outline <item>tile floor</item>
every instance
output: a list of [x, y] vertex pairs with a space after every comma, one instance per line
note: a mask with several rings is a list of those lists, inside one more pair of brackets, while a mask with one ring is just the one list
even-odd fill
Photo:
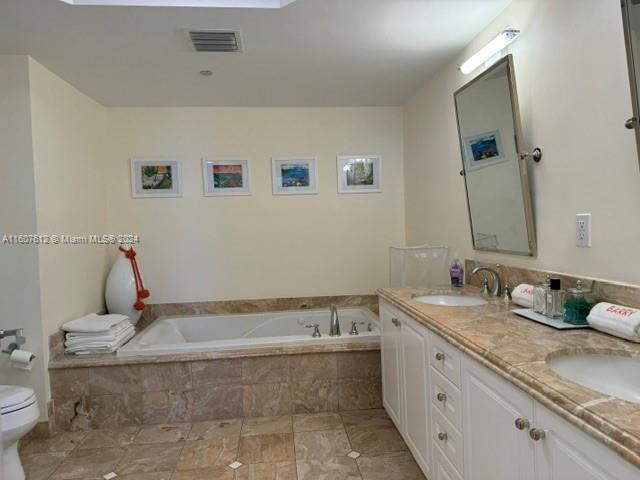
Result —
[[[426, 480], [384, 410], [363, 410], [351, 412], [308, 414], [212, 421], [61, 433], [49, 439], [34, 439], [21, 443], [20, 450], [28, 480], [102, 480], [104, 474], [115, 472], [118, 480], [386, 480]], [[243, 465], [236, 470], [227, 466], [236, 460]], [[361, 454], [356, 460], [348, 455], [354, 451]]]

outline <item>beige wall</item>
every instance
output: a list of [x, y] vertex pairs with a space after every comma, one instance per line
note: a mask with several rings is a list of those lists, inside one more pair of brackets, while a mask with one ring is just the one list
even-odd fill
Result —
[[[640, 284], [637, 268], [640, 240], [637, 207], [640, 203], [640, 171], [633, 133], [623, 128], [624, 121], [632, 115], [619, 2], [595, 0], [515, 0], [513, 4], [484, 31], [453, 61], [439, 71], [405, 106], [405, 161], [406, 229], [408, 243], [447, 243], [462, 256], [483, 260], [538, 267]], [[513, 56], [526, 146], [541, 146], [544, 152], [543, 162], [533, 167], [534, 203], [538, 233], [538, 257], [533, 259], [474, 252], [471, 245], [463, 182], [458, 173], [461, 165], [452, 92], [473, 78], [457, 72], [457, 67], [508, 24], [522, 29], [522, 36], [509, 48]], [[592, 212], [593, 247], [588, 249], [575, 248], [575, 213]]]
[[[33, 234], [37, 232], [33, 158], [31, 128], [28, 56], [0, 55], [0, 206], [0, 240], [4, 235]], [[43, 347], [44, 343], [41, 319], [40, 288], [38, 265], [38, 248], [34, 245], [11, 245], [0, 243], [0, 329], [23, 328], [28, 342], [22, 347], [36, 355], [32, 370], [28, 371], [11, 368], [8, 355], [0, 354], [0, 384], [17, 384], [34, 388], [39, 399], [41, 415], [46, 418], [46, 364]], [[11, 340], [4, 339], [1, 347], [6, 348]]]
[[[403, 161], [402, 110], [397, 108], [120, 108], [109, 110], [111, 146], [106, 169], [109, 229], [114, 232], [135, 232], [141, 235], [140, 262], [153, 303], [248, 298], [369, 293], [388, 282], [387, 246], [404, 243]], [[130, 198], [129, 157], [173, 155], [182, 162], [183, 198], [135, 199]], [[250, 161], [253, 196], [237, 197], [203, 197], [201, 156], [216, 157], [247, 157]], [[319, 195], [273, 196], [271, 192], [271, 155], [278, 156], [305, 155], [318, 157]], [[378, 154], [383, 156], [384, 193], [337, 195], [336, 154]]]
[[[58, 234], [81, 235], [105, 233], [106, 214], [104, 169], [106, 128], [106, 109], [83, 94], [30, 58], [29, 64], [30, 76], [32, 128], [38, 232], [42, 234]], [[62, 323], [86, 314], [103, 310], [103, 288], [108, 266], [106, 246], [90, 245], [42, 245], [39, 249], [39, 266], [42, 302], [42, 315], [45, 337], [56, 332]]]

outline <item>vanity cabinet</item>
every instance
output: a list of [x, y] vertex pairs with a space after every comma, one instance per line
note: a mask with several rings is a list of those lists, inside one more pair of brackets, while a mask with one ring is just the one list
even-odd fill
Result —
[[529, 395], [452, 345], [420, 323], [412, 319], [381, 299], [380, 312], [382, 330], [383, 404], [426, 476], [436, 480], [639, 480], [640, 470], [624, 460], [614, 452], [538, 403]]

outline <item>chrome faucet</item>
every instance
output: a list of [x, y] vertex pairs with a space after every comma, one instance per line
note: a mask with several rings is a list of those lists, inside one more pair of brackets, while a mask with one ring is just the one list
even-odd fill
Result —
[[[475, 275], [482, 271], [487, 272], [491, 274], [492, 278], [492, 288], [488, 291], [489, 295], [498, 297], [502, 293], [501, 280], [499, 274], [494, 269], [487, 267], [481, 266], [473, 269], [472, 274]], [[482, 286], [488, 286], [486, 279]]]
[[330, 305], [330, 313], [331, 317], [330, 322], [330, 331], [329, 336], [341, 336], [339, 320], [338, 314], [338, 310], [336, 305]]

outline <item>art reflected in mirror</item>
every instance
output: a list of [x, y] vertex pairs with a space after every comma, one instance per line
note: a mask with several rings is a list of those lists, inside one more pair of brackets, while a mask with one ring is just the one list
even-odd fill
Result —
[[462, 159], [474, 249], [524, 255], [535, 255], [535, 237], [528, 175], [525, 161], [520, 159], [518, 142], [521, 137], [517, 99], [511, 56], [506, 56], [455, 93], [455, 100]]

